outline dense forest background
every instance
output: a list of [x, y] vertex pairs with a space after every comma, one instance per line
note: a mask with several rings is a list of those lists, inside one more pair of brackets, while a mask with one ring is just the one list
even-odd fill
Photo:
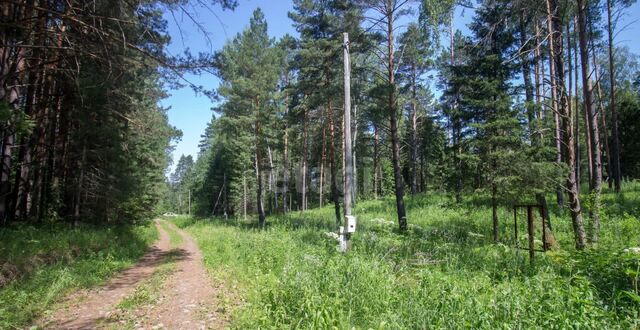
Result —
[[[497, 209], [520, 202], [548, 205], [548, 197], [571, 214], [578, 249], [598, 240], [600, 199], [603, 186], [618, 192], [623, 182], [635, 179], [640, 171], [636, 145], [640, 78], [637, 55], [615, 43], [620, 18], [634, 1], [444, 1], [327, 1], [296, 0], [289, 16], [299, 36], [269, 37], [263, 12], [256, 10], [245, 29], [214, 54], [172, 56], [165, 50], [169, 39], [163, 13], [177, 11], [188, 14], [184, 1], [120, 2], [16, 1], [3, 4], [1, 113], [3, 134], [0, 216], [4, 222], [72, 220], [107, 221], [134, 221], [160, 211], [194, 212], [199, 215], [241, 216], [256, 215], [263, 225], [266, 215], [334, 204], [337, 224], [341, 222], [344, 158], [342, 89], [343, 32], [350, 35], [353, 103], [351, 110], [353, 138], [354, 201], [394, 195], [400, 231], [408, 229], [404, 196], [433, 191], [452, 194], [457, 202], [470, 193], [486, 196], [497, 228]], [[189, 85], [185, 72], [211, 72], [222, 80], [216, 91], [198, 90], [220, 102], [201, 140], [199, 157], [182, 156], [166, 183], [164, 172], [170, 160], [171, 144], [181, 133], [167, 123], [166, 110], [158, 106], [168, 87]], [[453, 12], [460, 7], [474, 8], [469, 36], [453, 29]], [[202, 3], [233, 10], [236, 1]]]
[[[165, 193], [164, 174], [170, 160], [171, 142], [182, 134], [168, 124], [166, 110], [158, 106], [168, 87], [188, 83], [181, 79], [184, 73], [197, 71], [204, 67], [205, 56], [172, 56], [165, 50], [169, 40], [163, 12], [187, 12], [183, 1], [2, 1], [0, 9], [0, 113], [2, 132], [2, 169], [0, 177], [0, 219], [3, 224], [12, 221], [46, 222], [59, 220], [102, 222], [130, 222], [149, 217], [154, 211], [160, 196]], [[235, 6], [234, 1], [213, 1], [208, 3], [228, 8]]]
[[[578, 249], [598, 240], [602, 188], [618, 192], [622, 183], [638, 177], [637, 137], [632, 125], [637, 120], [640, 77], [637, 56], [625, 47], [616, 47], [615, 36], [621, 28], [619, 21], [633, 1], [478, 1], [382, 1], [294, 1], [294, 11], [288, 13], [300, 37], [285, 36], [277, 40], [267, 35], [267, 24], [261, 11], [256, 10], [246, 29], [231, 40], [215, 57], [216, 73], [222, 82], [215, 95], [221, 102], [202, 137], [198, 159], [183, 155], [170, 179], [170, 192], [164, 202], [164, 209], [187, 211], [189, 194], [192, 198], [192, 211], [199, 215], [238, 216], [256, 215], [262, 224], [266, 215], [335, 204], [336, 221], [340, 224], [343, 183], [343, 92], [342, 40], [344, 31], [350, 34], [353, 105], [351, 109], [355, 176], [355, 201], [391, 195], [395, 196], [399, 230], [407, 229], [404, 198], [428, 191], [450, 193], [458, 203], [466, 195], [486, 196], [486, 203], [492, 206], [496, 241], [498, 237], [498, 209], [520, 203], [557, 204], [571, 215]], [[472, 35], [467, 36], [453, 29], [453, 14], [457, 7], [474, 8], [474, 17], [469, 25]]]

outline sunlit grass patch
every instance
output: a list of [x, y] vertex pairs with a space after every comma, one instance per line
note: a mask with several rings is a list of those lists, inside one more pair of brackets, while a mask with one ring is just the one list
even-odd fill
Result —
[[[554, 231], [562, 249], [544, 254], [538, 253], [534, 264], [530, 265], [527, 251], [514, 248], [512, 210], [505, 208], [500, 210], [501, 244], [493, 243], [491, 232], [491, 209], [473, 200], [458, 205], [444, 195], [428, 195], [407, 199], [410, 228], [408, 233], [398, 233], [393, 198], [359, 202], [354, 209], [359, 221], [351, 252], [345, 254], [337, 252], [335, 240], [325, 233], [335, 230], [332, 207], [269, 217], [267, 230], [261, 230], [239, 221], [176, 219], [177, 224], [191, 232], [203, 250], [206, 266], [221, 278], [238, 287], [248, 303], [235, 312], [235, 326], [239, 328], [408, 328], [630, 328], [637, 327], [640, 304], [634, 301], [634, 267], [640, 266], [640, 257], [622, 251], [626, 247], [640, 245], [640, 222], [630, 203], [620, 212], [615, 205], [617, 199], [606, 193], [604, 201], [607, 223], [603, 225], [600, 247], [584, 252], [575, 252], [569, 216], [559, 211], [551, 212]], [[625, 190], [625, 200], [640, 201], [635, 190]]]
[[[144, 254], [150, 244], [157, 239], [158, 234], [152, 223], [138, 226], [104, 227], [85, 226], [76, 228], [62, 226], [51, 229], [27, 227], [12, 229], [0, 229], [0, 245], [5, 262], [32, 268], [20, 278], [10, 282], [0, 290], [0, 328], [20, 328], [48, 310], [67, 293], [75, 289], [86, 288], [102, 283], [116, 272], [132, 265]], [[34, 264], [31, 260], [45, 254], [54, 260], [48, 263]], [[69, 251], [78, 251], [69, 256]]]

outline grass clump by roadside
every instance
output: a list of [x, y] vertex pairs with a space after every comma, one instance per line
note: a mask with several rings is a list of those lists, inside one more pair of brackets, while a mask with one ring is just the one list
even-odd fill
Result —
[[84, 225], [77, 227], [62, 225], [38, 228], [27, 226], [0, 229], [0, 262], [2, 264], [4, 284], [0, 289], [0, 329], [21, 328], [45, 312], [71, 290], [90, 287], [101, 283], [116, 272], [135, 263], [157, 238], [158, 234], [153, 223], [149, 222], [143, 225], [104, 227]]
[[[334, 230], [333, 208], [329, 207], [268, 218], [269, 227], [265, 231], [240, 221], [173, 219], [174, 223], [192, 233], [203, 252], [205, 263], [214, 275], [239, 291], [247, 302], [235, 312], [235, 328], [387, 328], [391, 329], [440, 328], [594, 328], [639, 328], [638, 273], [640, 255], [623, 251], [627, 247], [640, 246], [640, 185], [628, 185], [625, 190], [624, 204], [611, 194], [605, 194], [601, 237], [599, 247], [585, 252], [574, 251], [570, 217], [556, 210], [552, 216], [555, 234], [562, 249], [538, 255], [535, 264], [529, 264], [527, 251], [514, 249], [512, 212], [505, 210], [500, 213], [502, 244], [493, 244], [491, 236], [491, 209], [471, 199], [457, 206], [448, 195], [430, 194], [407, 199], [410, 231], [403, 235], [396, 231], [394, 198], [358, 203], [353, 211], [358, 217], [358, 230], [353, 239], [353, 249], [345, 255], [336, 251], [336, 241], [327, 233]], [[524, 223], [519, 235], [524, 236]]]

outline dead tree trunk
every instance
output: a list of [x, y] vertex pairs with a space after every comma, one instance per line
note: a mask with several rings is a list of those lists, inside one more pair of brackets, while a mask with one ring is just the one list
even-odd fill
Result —
[[582, 0], [577, 0], [578, 10], [578, 24], [582, 77], [582, 82], [584, 105], [588, 118], [588, 129], [590, 132], [590, 139], [593, 158], [592, 178], [591, 176], [592, 186], [591, 193], [593, 198], [590, 210], [592, 222], [591, 240], [595, 245], [598, 240], [598, 235], [600, 224], [599, 214], [601, 187], [602, 181], [602, 169], [600, 149], [599, 131], [597, 120], [597, 115], [594, 110], [592, 83], [590, 77], [589, 55], [587, 21], [587, 14], [586, 1]]
[[390, 120], [390, 130], [392, 146], [392, 157], [394, 177], [396, 203], [399, 231], [407, 231], [408, 227], [404, 201], [404, 184], [401, 170], [400, 157], [400, 143], [399, 139], [397, 118], [398, 114], [396, 94], [395, 76], [394, 43], [395, 1], [388, 1], [386, 7], [387, 61], [387, 76], [389, 87], [388, 102], [387, 106]]
[[613, 40], [614, 34], [612, 22], [612, 4], [613, 0], [607, 0], [607, 21], [608, 43], [609, 76], [610, 80], [610, 100], [611, 124], [612, 133], [611, 160], [612, 170], [614, 185], [614, 191], [619, 194], [621, 187], [621, 176], [622, 178], [620, 163], [620, 144], [619, 139], [618, 116], [616, 105], [616, 85], [615, 74], [614, 51]]
[[[556, 162], [557, 164], [561, 164], [563, 161], [563, 150], [562, 146], [563, 136], [561, 128], [561, 124], [559, 100], [558, 89], [565, 86], [558, 86], [558, 78], [559, 76], [554, 57], [553, 50], [553, 42], [550, 38], [549, 43], [550, 44], [549, 51], [549, 70], [551, 90], [551, 100], [554, 119], [555, 129]], [[564, 195], [561, 187], [558, 187], [556, 191], [558, 206], [563, 207], [564, 205]], [[551, 19], [547, 19], [549, 35], [553, 35], [552, 24]], [[557, 39], [561, 42], [562, 38], [561, 37]], [[557, 32], [561, 34], [561, 31]], [[549, 14], [550, 18], [551, 14]]]
[[582, 216], [580, 198], [576, 183], [575, 172], [573, 168], [575, 161], [574, 141], [571, 112], [569, 111], [566, 91], [564, 89], [564, 78], [565, 74], [563, 61], [562, 38], [562, 23], [558, 11], [557, 0], [546, 0], [547, 13], [549, 20], [550, 45], [552, 62], [557, 69], [557, 82], [556, 86], [559, 90], [560, 101], [559, 106], [562, 116], [563, 142], [567, 149], [567, 156], [565, 161], [569, 169], [566, 182], [566, 188], [569, 198], [569, 210], [571, 215], [575, 238], [576, 247], [579, 251], [585, 248], [585, 234]]

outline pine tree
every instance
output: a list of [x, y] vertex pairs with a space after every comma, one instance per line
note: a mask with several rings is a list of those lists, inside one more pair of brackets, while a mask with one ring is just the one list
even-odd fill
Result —
[[406, 93], [410, 104], [409, 117], [411, 137], [410, 138], [410, 148], [411, 176], [410, 180], [411, 184], [411, 193], [414, 197], [418, 190], [418, 153], [421, 147], [421, 143], [419, 140], [419, 130], [418, 123], [421, 117], [420, 110], [424, 105], [420, 103], [419, 94], [424, 94], [423, 87], [421, 83], [422, 76], [428, 68], [429, 62], [430, 49], [424, 41], [424, 36], [419, 29], [417, 24], [413, 23], [408, 26], [406, 31], [402, 34], [399, 41], [402, 49], [400, 61], [402, 64], [398, 71], [402, 77], [403, 88], [403, 92]]
[[221, 109], [229, 126], [227, 129], [235, 130], [246, 145], [253, 145], [253, 153], [252, 157], [256, 180], [256, 204], [259, 223], [261, 227], [265, 226], [266, 215], [263, 203], [263, 180], [266, 170], [270, 170], [265, 165], [268, 149], [271, 143], [273, 134], [273, 124], [277, 122], [276, 117], [276, 106], [274, 102], [279, 75], [279, 62], [278, 53], [274, 47], [274, 41], [267, 35], [267, 24], [261, 9], [256, 9], [249, 23], [249, 27], [227, 44], [220, 55], [219, 73], [222, 83], [218, 90], [219, 94], [226, 100]]

